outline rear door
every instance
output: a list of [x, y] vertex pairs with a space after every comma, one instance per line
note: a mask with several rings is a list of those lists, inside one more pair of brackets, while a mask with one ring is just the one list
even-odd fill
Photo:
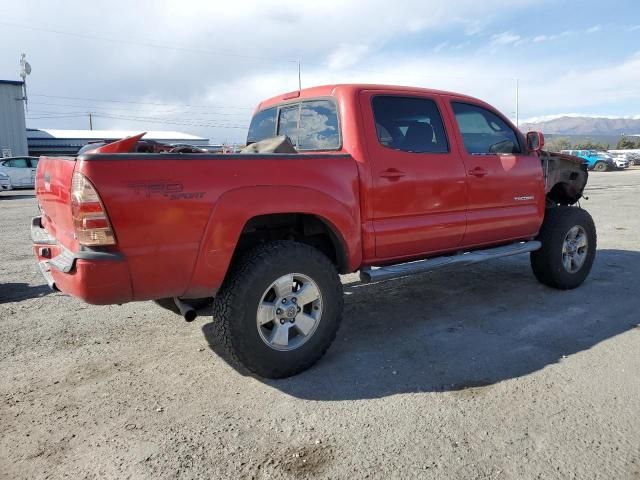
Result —
[[454, 249], [460, 244], [465, 231], [467, 198], [464, 166], [455, 147], [447, 133], [437, 96], [405, 93], [394, 95], [386, 91], [372, 91], [361, 91], [360, 101], [364, 119], [364, 130], [372, 174], [371, 217], [375, 234], [375, 254], [377, 259], [387, 259], [418, 256], [423, 254]]
[[544, 185], [540, 159], [536, 154], [527, 152], [522, 136], [503, 118], [496, 112], [483, 105], [473, 103], [466, 99], [452, 101], [449, 106], [456, 122], [457, 134], [462, 150], [462, 158], [465, 165], [469, 200], [467, 215], [467, 228], [462, 245], [468, 247], [499, 243], [534, 236], [538, 231], [544, 214], [545, 198]]

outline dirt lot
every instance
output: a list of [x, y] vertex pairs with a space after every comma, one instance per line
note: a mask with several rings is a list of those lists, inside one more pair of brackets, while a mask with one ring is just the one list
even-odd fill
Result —
[[565, 478], [640, 479], [640, 207], [640, 170], [592, 174], [584, 206], [593, 214], [599, 231], [599, 250], [592, 274], [583, 287], [571, 292], [554, 291], [535, 282], [525, 255], [459, 270], [441, 271], [405, 280], [359, 286], [354, 276], [346, 277], [346, 308], [343, 326], [333, 347], [316, 367], [296, 377], [279, 381], [265, 381], [234, 370], [218, 354], [219, 347], [211, 340], [210, 317], [204, 316], [189, 324], [149, 302], [97, 308], [47, 290], [30, 253], [29, 223], [37, 208], [31, 190], [0, 194], [0, 329], [0, 478], [378, 478]]

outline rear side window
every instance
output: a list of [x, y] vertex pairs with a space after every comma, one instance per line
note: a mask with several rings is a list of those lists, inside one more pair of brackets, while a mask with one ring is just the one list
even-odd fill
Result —
[[521, 151], [517, 136], [513, 129], [506, 124], [502, 119], [492, 112], [482, 107], [465, 103], [453, 102], [452, 105], [465, 148], [469, 154], [507, 154], [520, 153]]
[[8, 167], [19, 168], [28, 168], [29, 166], [27, 162], [27, 159], [23, 158], [16, 158], [5, 162], [4, 165]]
[[276, 136], [275, 135], [277, 108], [269, 108], [255, 114], [251, 122], [248, 133], [247, 141], [247, 145], [262, 140]]
[[334, 150], [340, 148], [340, 133], [336, 105], [331, 100], [317, 100], [281, 107], [278, 124], [278, 135], [287, 135], [291, 140], [298, 150], [310, 151], [315, 150]]
[[383, 96], [375, 96], [372, 100], [372, 104], [378, 139], [381, 144], [392, 149], [415, 153], [445, 153], [449, 151], [448, 144], [441, 116], [434, 101], [428, 99], [413, 97]]

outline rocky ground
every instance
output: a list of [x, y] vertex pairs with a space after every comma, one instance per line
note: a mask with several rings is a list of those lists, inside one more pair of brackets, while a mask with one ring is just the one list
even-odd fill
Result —
[[98, 308], [49, 291], [38, 271], [30, 249], [29, 224], [37, 209], [32, 191], [0, 193], [0, 479], [111, 478], [191, 479], [342, 478], [640, 479], [640, 206], [640, 169], [591, 175], [585, 206], [594, 216], [599, 233], [599, 250], [591, 276], [580, 289], [562, 293], [536, 283], [525, 255], [457, 270], [440, 271], [404, 280], [358, 285], [355, 276], [345, 277], [345, 320], [334, 345], [318, 365], [297, 377], [267, 382], [233, 369], [218, 355], [219, 347], [211, 338], [210, 317], [202, 316], [191, 324], [149, 302]]

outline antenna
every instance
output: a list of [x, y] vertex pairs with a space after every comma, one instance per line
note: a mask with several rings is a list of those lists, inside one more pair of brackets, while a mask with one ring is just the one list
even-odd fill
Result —
[[515, 107], [516, 123], [516, 127], [519, 128], [519, 79], [515, 77]]
[[21, 67], [20, 76], [23, 82], [23, 98], [21, 99], [25, 101], [25, 109], [29, 110], [28, 109], [28, 102], [26, 81], [26, 77], [31, 74], [31, 66], [26, 60], [26, 54], [22, 52], [20, 59], [20, 65]]

